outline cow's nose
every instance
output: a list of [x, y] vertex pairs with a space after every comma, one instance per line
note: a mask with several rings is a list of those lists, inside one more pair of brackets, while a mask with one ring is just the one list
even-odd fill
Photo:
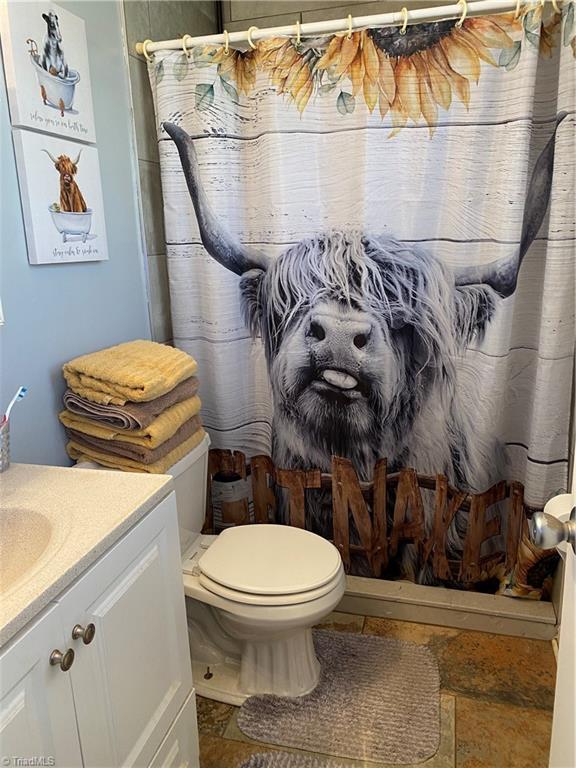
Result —
[[312, 318], [310, 323], [308, 335], [318, 342], [325, 342], [329, 344], [335, 343], [341, 345], [352, 346], [359, 350], [363, 349], [367, 345], [371, 335], [372, 327], [369, 323], [322, 316]]

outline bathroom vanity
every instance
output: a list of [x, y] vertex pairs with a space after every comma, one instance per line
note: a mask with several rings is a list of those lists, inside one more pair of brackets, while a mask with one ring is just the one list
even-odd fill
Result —
[[0, 708], [0, 756], [6, 765], [18, 764], [16, 758], [42, 760], [33, 764], [65, 766], [198, 766], [198, 737], [182, 580], [176, 504], [170, 477], [25, 465], [13, 465], [2, 477], [0, 530], [0, 677], [3, 686]]

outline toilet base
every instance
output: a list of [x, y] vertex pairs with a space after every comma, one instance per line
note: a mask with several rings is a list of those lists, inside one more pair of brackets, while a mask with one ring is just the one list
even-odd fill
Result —
[[[232, 660], [224, 661], [209, 665], [192, 659], [192, 672], [196, 694], [206, 698], [237, 706], [239, 706], [251, 695], [241, 691], [239, 687], [240, 675], [240, 664]], [[211, 677], [205, 678], [208, 673]]]
[[198, 693], [209, 698], [237, 705], [250, 696], [264, 694], [292, 697], [304, 696], [314, 690], [320, 678], [320, 665], [315, 653], [311, 627], [287, 627], [280, 631], [275, 621], [267, 629], [253, 619], [249, 620], [214, 608], [198, 601], [188, 599], [186, 604], [194, 684]]
[[[247, 693], [241, 689], [240, 684], [241, 675], [239, 662], [231, 659], [215, 663], [208, 664], [192, 659], [192, 670], [195, 690], [197, 694], [205, 698], [218, 701], [240, 707], [248, 697], [259, 694]], [[304, 690], [297, 695], [301, 696], [312, 692], [318, 683], [317, 678], [308, 690]]]
[[240, 688], [252, 694], [272, 694], [284, 697], [301, 697], [313, 691], [320, 679], [320, 665], [315, 652], [311, 628], [300, 628], [273, 638], [268, 638], [263, 641], [251, 639], [244, 642], [240, 670]]

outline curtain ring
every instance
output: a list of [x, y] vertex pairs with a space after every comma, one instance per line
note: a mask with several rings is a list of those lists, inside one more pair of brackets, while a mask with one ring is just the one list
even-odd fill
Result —
[[516, 0], [516, 8], [514, 16], [515, 21], [516, 20], [519, 18], [522, 1], [523, 0]]
[[147, 39], [143, 41], [142, 46], [142, 52], [145, 58], [149, 63], [153, 60], [153, 56], [150, 55], [147, 51], [147, 45], [152, 43], [152, 39]]
[[186, 56], [187, 59], [190, 60], [190, 53], [188, 49], [187, 48], [186, 40], [188, 39], [187, 38], [193, 39], [192, 38], [189, 34], [184, 34], [183, 38], [182, 39], [182, 45], [183, 51]]
[[223, 32], [225, 41], [224, 44], [224, 56], [228, 56], [230, 52], [229, 45], [229, 34], [226, 28]]
[[552, 0], [552, 5], [554, 10], [556, 14], [560, 14], [561, 12], [561, 10], [558, 4], [557, 0]]
[[399, 34], [401, 35], [405, 35], [406, 33], [407, 26], [408, 22], [408, 11], [406, 7], [402, 7], [401, 11], [403, 15], [403, 23], [401, 29], [399, 30]]
[[347, 38], [348, 40], [352, 39], [352, 24], [353, 20], [351, 14], [349, 14], [348, 17], [348, 29]]
[[296, 20], [296, 32], [297, 36], [296, 41], [296, 47], [299, 48], [301, 43], [301, 25], [300, 20]]
[[463, 6], [463, 10], [462, 14], [460, 18], [456, 23], [455, 25], [457, 28], [461, 28], [466, 18], [467, 14], [467, 0], [458, 0], [458, 5], [462, 5]]
[[253, 31], [257, 31], [258, 27], [254, 26], [250, 26], [248, 30], [247, 35], [247, 39], [251, 49], [255, 50], [257, 47], [252, 40], [252, 35]]

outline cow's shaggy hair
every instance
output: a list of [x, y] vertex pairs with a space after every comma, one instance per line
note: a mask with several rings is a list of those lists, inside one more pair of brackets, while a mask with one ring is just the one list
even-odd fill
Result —
[[[364, 236], [358, 232], [334, 232], [304, 239], [284, 252], [269, 269], [258, 291], [261, 319], [251, 315], [248, 307], [247, 321], [256, 333], [264, 322], [263, 334], [269, 359], [276, 353], [284, 332], [301, 312], [326, 299], [336, 300], [378, 315], [390, 326], [405, 325], [416, 326], [428, 355], [426, 363], [434, 363], [443, 350], [454, 355], [461, 350], [462, 344], [482, 333], [495, 308], [494, 292], [485, 286], [471, 286], [457, 293], [456, 307], [452, 306], [453, 278], [441, 263], [426, 251], [412, 244], [408, 246], [390, 237]], [[442, 305], [446, 311], [437, 312]]]

